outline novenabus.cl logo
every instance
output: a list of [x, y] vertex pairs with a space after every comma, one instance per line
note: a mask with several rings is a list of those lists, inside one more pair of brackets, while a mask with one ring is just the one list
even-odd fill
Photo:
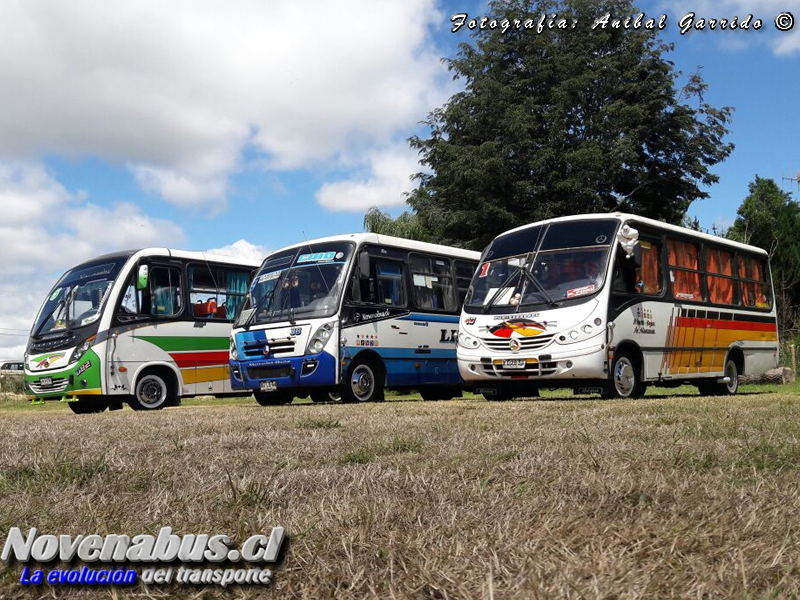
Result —
[[[277, 561], [285, 534], [284, 527], [274, 527], [269, 536], [258, 534], [248, 538], [237, 549], [228, 535], [190, 534], [176, 535], [170, 527], [162, 527], [157, 536], [142, 534], [133, 536], [112, 534], [102, 536], [95, 534], [73, 536], [48, 534], [40, 535], [36, 528], [31, 528], [26, 537], [17, 526], [9, 530], [0, 558], [6, 562], [12, 561], [45, 563], [58, 560], [67, 563], [77, 559], [87, 564], [101, 563], [104, 568], [32, 569], [24, 566], [19, 582], [28, 585], [50, 584], [133, 585], [139, 579], [146, 584], [175, 583], [228, 585], [234, 583], [269, 584], [273, 572], [260, 566], [244, 568], [195, 568], [174, 563], [237, 563], [243, 560], [249, 563], [273, 563]], [[150, 566], [139, 573], [136, 569], [128, 567], [128, 563], [171, 563], [162, 567]]]

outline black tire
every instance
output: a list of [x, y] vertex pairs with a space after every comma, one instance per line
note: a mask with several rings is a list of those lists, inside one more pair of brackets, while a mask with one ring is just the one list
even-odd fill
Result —
[[486, 401], [495, 402], [508, 401], [512, 400], [516, 397], [506, 390], [499, 389], [496, 394], [492, 395], [486, 394], [482, 394]]
[[706, 381], [698, 382], [697, 386], [700, 394], [705, 396], [720, 395], [733, 395], [737, 393], [739, 384], [738, 377], [739, 379], [738, 367], [735, 361], [729, 357], [726, 361], [725, 366], [724, 376], [730, 379], [728, 383], [719, 383], [715, 381]]
[[431, 386], [433, 387], [421, 388], [420, 390], [420, 394], [423, 400], [428, 401], [439, 401], [452, 400], [456, 394], [452, 389], [442, 386]]
[[314, 403], [337, 403], [341, 402], [341, 394], [337, 391], [320, 390], [311, 392], [310, 397]]
[[266, 406], [285, 405], [291, 403], [294, 398], [294, 394], [290, 391], [283, 391], [279, 390], [274, 392], [267, 392], [255, 391], [253, 394], [258, 404], [262, 406]]
[[375, 361], [364, 358], [356, 358], [351, 364], [347, 371], [345, 380], [340, 389], [342, 403], [358, 403], [380, 401], [384, 400], [383, 391], [383, 368]]
[[646, 387], [642, 380], [642, 376], [641, 361], [635, 353], [626, 351], [622, 351], [615, 356], [610, 376], [611, 378], [609, 389], [610, 393], [610, 397], [624, 399], [633, 399], [640, 398], [644, 395]]
[[133, 396], [129, 398], [128, 402], [132, 409], [137, 411], [154, 410], [160, 410], [175, 403], [176, 398], [174, 381], [160, 372], [148, 372], [139, 377], [136, 383]]
[[74, 414], [90, 414], [104, 412], [108, 407], [108, 402], [102, 399], [90, 397], [79, 397], [74, 401], [67, 403]]

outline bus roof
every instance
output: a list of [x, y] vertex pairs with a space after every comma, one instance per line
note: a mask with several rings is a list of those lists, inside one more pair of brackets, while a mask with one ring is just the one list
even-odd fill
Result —
[[357, 244], [366, 243], [371, 243], [391, 246], [465, 259], [476, 260], [480, 257], [480, 253], [475, 251], [425, 242], [374, 233], [351, 233], [318, 238], [305, 241], [285, 247], [269, 254], [300, 248], [309, 244], [332, 242], [351, 241]]
[[574, 215], [554, 218], [527, 224], [505, 232], [497, 236], [497, 237], [547, 223], [583, 220], [597, 220], [613, 218], [625, 223], [631, 221], [651, 226], [660, 229], [694, 237], [700, 240], [729, 246], [750, 252], [766, 255], [768, 254], [764, 249], [686, 228], [666, 223], [649, 218], [628, 213], [614, 212], [612, 213], [601, 213]]
[[95, 263], [99, 261], [123, 258], [128, 259], [132, 257], [138, 258], [159, 256], [180, 258], [205, 262], [223, 263], [240, 266], [257, 267], [261, 264], [261, 260], [257, 259], [246, 259], [212, 254], [204, 252], [196, 252], [173, 249], [162, 247], [149, 247], [149, 248], [121, 251], [98, 256], [77, 265], [76, 267], [86, 264]]

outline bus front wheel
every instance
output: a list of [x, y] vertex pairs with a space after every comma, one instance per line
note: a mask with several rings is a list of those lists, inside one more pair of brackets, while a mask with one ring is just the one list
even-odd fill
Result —
[[356, 359], [350, 366], [347, 372], [347, 378], [341, 388], [342, 403], [357, 403], [383, 400], [383, 378], [382, 371], [376, 363], [368, 359]]
[[133, 410], [141, 411], [146, 410], [159, 410], [171, 404], [174, 400], [174, 394], [170, 388], [170, 380], [160, 372], [151, 372], [139, 378], [134, 389], [134, 394], [129, 400], [129, 404]]
[[645, 391], [645, 386], [642, 380], [641, 373], [640, 362], [633, 353], [623, 351], [615, 357], [612, 369], [611, 378], [611, 395], [616, 398], [631, 399], [639, 398], [643, 396]]
[[253, 394], [258, 404], [262, 406], [268, 406], [283, 405], [291, 403], [294, 398], [294, 393], [287, 391], [264, 392], [256, 391]]
[[108, 407], [108, 402], [99, 398], [85, 397], [78, 397], [75, 401], [67, 403], [74, 414], [86, 414], [99, 413], [105, 411]]

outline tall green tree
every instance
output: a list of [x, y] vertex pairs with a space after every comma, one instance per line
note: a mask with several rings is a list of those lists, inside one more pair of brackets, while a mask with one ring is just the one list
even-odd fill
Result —
[[387, 212], [382, 211], [374, 205], [365, 214], [363, 221], [364, 230], [368, 232], [430, 242], [435, 241], [435, 236], [424, 228], [418, 216], [406, 211], [394, 218]]
[[597, 18], [609, 11], [613, 18], [638, 14], [630, 0], [606, 0], [600, 9], [596, 0], [493, 0], [486, 13], [500, 19], [538, 22], [543, 13], [565, 19], [566, 29], [557, 28], [540, 33], [522, 28], [475, 30], [472, 44], [462, 43], [455, 57], [446, 61], [455, 79], [462, 81], [465, 87], [427, 117], [430, 136], [409, 139], [431, 171], [414, 175], [420, 186], [408, 198], [426, 231], [435, 231], [442, 242], [480, 249], [498, 233], [535, 220], [568, 214], [625, 210], [679, 224], [691, 202], [708, 196], [703, 187], [718, 181], [710, 168], [728, 156], [734, 146], [724, 141], [732, 109], [711, 107], [704, 99], [706, 86], [699, 74], [691, 75], [680, 91], [676, 83], [680, 76], [665, 55], [672, 47], [660, 41], [654, 30], [605, 27], [591, 28]]
[[782, 338], [794, 337], [798, 330], [798, 305], [800, 305], [800, 204], [792, 199], [791, 194], [782, 190], [774, 180], [756, 176], [754, 181], [749, 184], [749, 193], [737, 210], [737, 218], [727, 233], [728, 237], [737, 241], [761, 247], [769, 252], [777, 305], [777, 309]]

